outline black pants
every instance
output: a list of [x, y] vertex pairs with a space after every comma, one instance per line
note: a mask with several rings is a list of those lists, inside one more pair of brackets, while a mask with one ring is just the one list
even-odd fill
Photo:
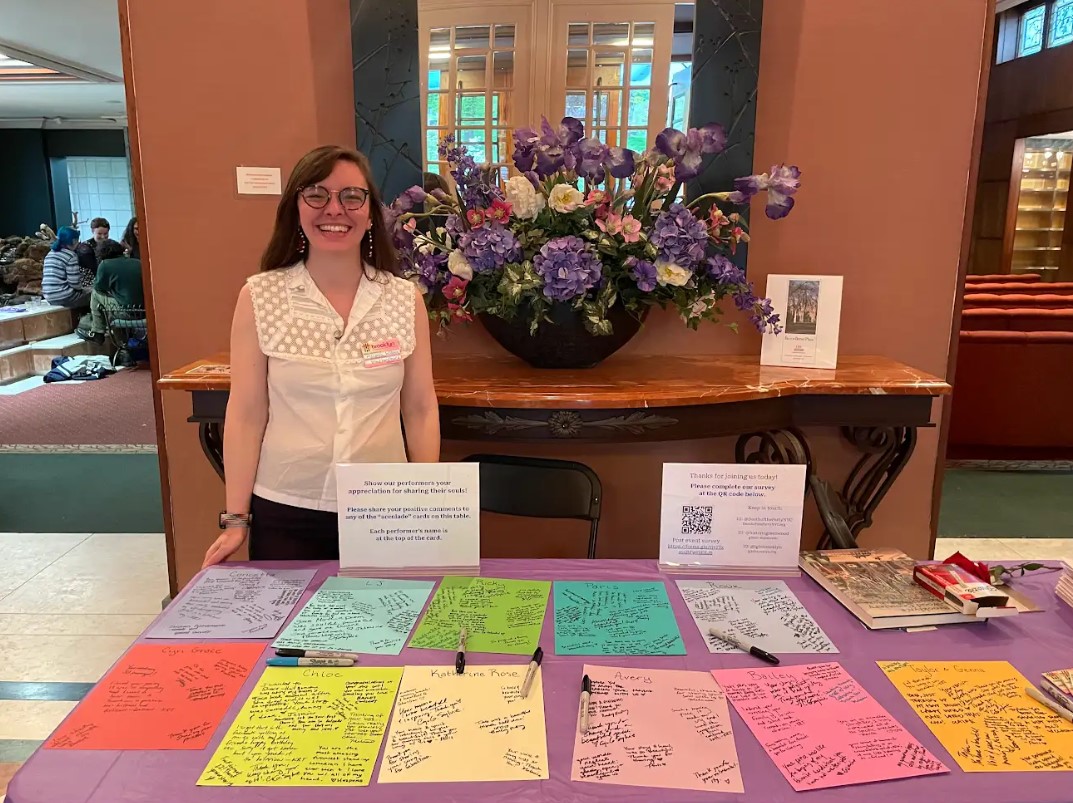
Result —
[[337, 513], [313, 510], [276, 503], [254, 495], [251, 501], [252, 524], [249, 536], [250, 560], [339, 560], [338, 526]]

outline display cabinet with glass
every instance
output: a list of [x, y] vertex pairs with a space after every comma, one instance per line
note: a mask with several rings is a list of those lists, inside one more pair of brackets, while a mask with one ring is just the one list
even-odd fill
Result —
[[1011, 273], [1041, 273], [1046, 281], [1056, 281], [1062, 264], [1062, 246], [1069, 190], [1071, 164], [1073, 160], [1073, 133], [1025, 139], [1012, 250]]

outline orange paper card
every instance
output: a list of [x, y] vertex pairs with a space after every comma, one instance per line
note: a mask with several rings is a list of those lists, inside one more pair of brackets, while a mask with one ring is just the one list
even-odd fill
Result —
[[264, 650], [261, 643], [163, 644], [141, 643], [133, 646], [64, 721], [44, 746], [59, 749], [148, 750], [180, 749], [199, 750], [206, 748], [215, 730]]

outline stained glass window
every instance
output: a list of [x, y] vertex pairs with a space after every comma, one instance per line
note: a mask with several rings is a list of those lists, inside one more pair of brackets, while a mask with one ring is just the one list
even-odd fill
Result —
[[1021, 16], [1017, 52], [1018, 57], [1029, 55], [1039, 52], [1042, 48], [1046, 16], [1046, 5], [1039, 5], [1027, 11]]
[[1056, 0], [1051, 10], [1051, 22], [1048, 40], [1048, 48], [1073, 42], [1073, 0]]

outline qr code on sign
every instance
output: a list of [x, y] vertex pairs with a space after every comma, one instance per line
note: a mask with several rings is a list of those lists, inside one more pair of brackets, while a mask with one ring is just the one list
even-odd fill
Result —
[[682, 510], [681, 535], [710, 535], [712, 531], [713, 506], [683, 506]]

